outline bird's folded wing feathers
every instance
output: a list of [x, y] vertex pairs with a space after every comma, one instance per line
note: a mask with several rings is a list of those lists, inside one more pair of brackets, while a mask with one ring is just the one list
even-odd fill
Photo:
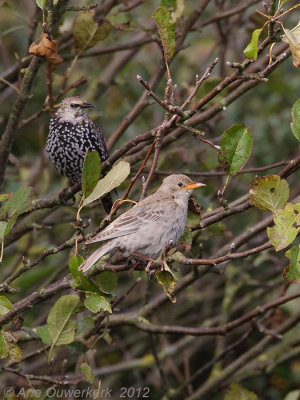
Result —
[[119, 217], [105, 229], [95, 236], [84, 243], [88, 244], [115, 238], [123, 236], [137, 232], [140, 227], [146, 224], [155, 222], [161, 219], [164, 210], [155, 210], [151, 209], [151, 206], [147, 204], [142, 206], [140, 212], [132, 212], [136, 207], [136, 206]]
[[93, 132], [98, 138], [99, 142], [101, 145], [101, 151], [103, 152], [103, 156], [106, 158], [104, 159], [108, 158], [108, 151], [106, 143], [103, 135], [101, 131], [93, 121], [90, 121], [90, 128]]

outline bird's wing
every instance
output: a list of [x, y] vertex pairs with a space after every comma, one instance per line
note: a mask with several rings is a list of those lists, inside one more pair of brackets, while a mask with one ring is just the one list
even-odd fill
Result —
[[101, 131], [97, 126], [91, 119], [90, 122], [90, 128], [93, 132], [98, 138], [99, 142], [98, 145], [95, 146], [98, 147], [98, 151], [102, 160], [103, 161], [107, 159], [108, 157], [108, 150], [106, 144], [105, 139]]
[[164, 212], [163, 209], [159, 209], [153, 210], [150, 204], [142, 204], [140, 203], [131, 209], [120, 216], [112, 223], [106, 228], [98, 234], [86, 242], [87, 244], [110, 239], [123, 236], [137, 232], [140, 227], [146, 224], [155, 222], [161, 219]]

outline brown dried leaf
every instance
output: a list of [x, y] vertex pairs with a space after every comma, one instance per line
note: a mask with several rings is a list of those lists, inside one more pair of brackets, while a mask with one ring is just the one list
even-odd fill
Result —
[[295, 67], [299, 67], [300, 65], [300, 20], [298, 24], [293, 30], [285, 29], [283, 27], [285, 34], [283, 41], [289, 44], [292, 53], [293, 59], [293, 63]]
[[29, 48], [29, 53], [35, 55], [35, 56], [44, 57], [47, 61], [52, 69], [55, 69], [58, 65], [62, 63], [63, 59], [57, 54], [58, 41], [49, 39], [49, 37], [47, 33], [43, 32], [41, 36], [38, 40], [38, 41], [32, 43]]

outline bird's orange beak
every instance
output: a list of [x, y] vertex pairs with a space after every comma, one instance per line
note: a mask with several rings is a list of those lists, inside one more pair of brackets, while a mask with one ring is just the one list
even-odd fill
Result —
[[190, 190], [206, 186], [206, 185], [202, 183], [193, 182], [183, 187], [183, 189]]

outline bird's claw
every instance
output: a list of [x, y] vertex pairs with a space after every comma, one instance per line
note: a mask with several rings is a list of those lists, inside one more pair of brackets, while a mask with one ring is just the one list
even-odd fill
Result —
[[152, 260], [149, 260], [145, 269], [145, 271], [150, 278], [155, 272], [155, 269], [151, 270], [151, 267], [154, 262], [154, 260], [150, 259]]
[[151, 270], [151, 267], [155, 260], [154, 260], [150, 257], [143, 254], [137, 252], [133, 252], [132, 254], [141, 258], [148, 261], [147, 265], [145, 269], [145, 271], [150, 277], [155, 271], [156, 270]]
[[[59, 194], [59, 199], [63, 205], [70, 206], [74, 205], [76, 200], [75, 196], [73, 194], [71, 198], [67, 199], [66, 200], [66, 196], [68, 189], [69, 188], [64, 188]], [[70, 200], [70, 202], [67, 201]]]

